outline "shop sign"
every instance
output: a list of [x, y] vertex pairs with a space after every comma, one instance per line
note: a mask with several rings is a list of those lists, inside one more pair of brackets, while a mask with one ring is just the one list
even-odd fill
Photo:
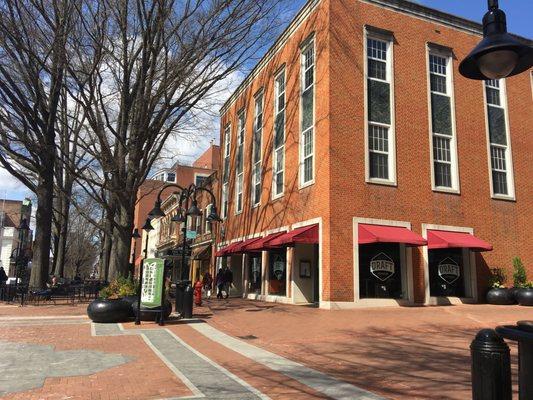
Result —
[[189, 239], [196, 239], [197, 235], [197, 232], [195, 231], [187, 230], [186, 233], [186, 238]]
[[143, 268], [141, 300], [141, 305], [152, 308], [161, 306], [161, 298], [163, 285], [164, 269], [164, 260], [159, 258], [144, 259]]
[[460, 276], [460, 268], [458, 264], [452, 259], [448, 257], [442, 260], [438, 265], [438, 274], [440, 278], [449, 284], [454, 283]]
[[394, 275], [395, 271], [395, 265], [392, 259], [384, 253], [380, 253], [371, 259], [370, 264], [370, 272], [377, 278], [382, 281], [386, 281], [387, 280]]

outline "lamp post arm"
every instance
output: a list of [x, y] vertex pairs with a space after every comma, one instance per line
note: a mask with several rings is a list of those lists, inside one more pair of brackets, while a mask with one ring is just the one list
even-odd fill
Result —
[[180, 189], [182, 192], [186, 190], [186, 189], [179, 185], [174, 183], [168, 183], [170, 184], [165, 184], [160, 190], [158, 193], [157, 197], [157, 201], [161, 202], [161, 196], [164, 190], [165, 190], [172, 187]]
[[212, 204], [216, 206], [216, 199], [212, 191], [209, 189], [202, 187], [196, 187], [196, 190], [203, 191], [207, 192], [210, 196], [212, 201]]

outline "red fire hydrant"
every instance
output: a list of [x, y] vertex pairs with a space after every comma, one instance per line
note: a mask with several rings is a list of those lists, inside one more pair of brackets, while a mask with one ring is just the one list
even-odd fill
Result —
[[202, 282], [199, 281], [199, 280], [195, 283], [194, 288], [194, 295], [195, 305], [197, 306], [201, 306], [202, 304], [202, 286], [203, 288]]

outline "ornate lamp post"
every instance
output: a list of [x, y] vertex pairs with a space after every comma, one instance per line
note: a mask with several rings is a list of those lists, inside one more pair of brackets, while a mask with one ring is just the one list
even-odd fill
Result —
[[483, 18], [483, 30], [484, 38], [461, 63], [459, 67], [460, 73], [467, 78], [478, 80], [498, 79], [503, 78], [521, 73], [529, 69], [533, 64], [533, 47], [527, 45], [520, 42], [507, 32], [506, 14], [498, 8], [498, 0], [488, 0], [488, 11]]
[[[25, 253], [24, 245], [25, 247], [25, 241], [30, 228], [26, 219], [24, 218], [21, 222], [18, 228], [18, 240], [17, 247], [15, 253], [14, 259], [15, 269], [15, 294], [18, 293], [18, 285], [21, 278], [21, 270], [24, 266]], [[24, 303], [24, 295], [22, 292], [21, 302], [22, 307]]]
[[141, 307], [142, 282], [144, 261], [147, 257], [148, 245], [149, 236], [149, 232], [154, 229], [151, 223], [151, 219], [147, 218], [143, 227], [142, 226], [142, 230], [146, 232], [146, 238], [143, 258], [141, 261], [139, 273], [139, 284], [137, 304], [137, 312], [135, 321], [135, 325], [140, 325]]
[[131, 278], [133, 281], [133, 278], [135, 270], [135, 263], [136, 247], [137, 239], [141, 238], [137, 228], [135, 228], [131, 236], [132, 240], [133, 238], [133, 242], [132, 259], [130, 268], [131, 270]]

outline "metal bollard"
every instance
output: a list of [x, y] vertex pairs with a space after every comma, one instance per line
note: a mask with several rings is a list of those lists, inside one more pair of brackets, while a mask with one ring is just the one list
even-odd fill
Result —
[[184, 291], [183, 298], [183, 312], [182, 317], [185, 318], [192, 318], [193, 312], [193, 289], [191, 285], [190, 281], [188, 281]]
[[482, 329], [477, 335], [470, 345], [472, 362], [471, 368], [472, 378], [472, 400], [512, 400], [511, 368], [510, 363], [510, 351], [508, 346], [502, 338], [494, 329]]

